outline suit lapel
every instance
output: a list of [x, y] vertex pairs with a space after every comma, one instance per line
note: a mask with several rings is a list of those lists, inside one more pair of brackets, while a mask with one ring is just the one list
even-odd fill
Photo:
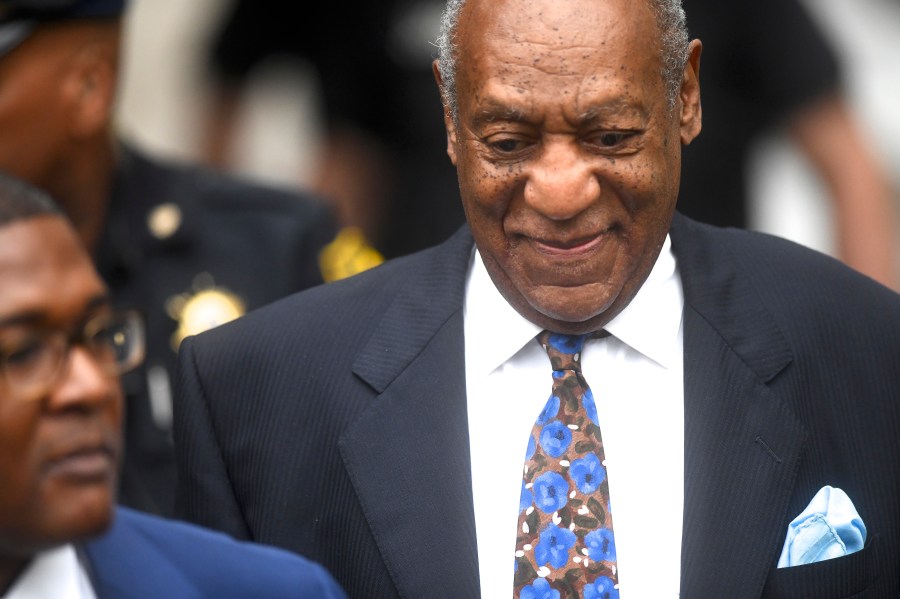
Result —
[[685, 422], [685, 503], [683, 525], [681, 595], [687, 597], [729, 597], [734, 599], [759, 597], [769, 570], [774, 566], [784, 539], [787, 510], [807, 432], [784, 403], [766, 385], [792, 362], [789, 346], [749, 280], [742, 273], [728, 247], [717, 246], [711, 231], [676, 215], [671, 233], [685, 292], [684, 332]]
[[[793, 360], [786, 340], [727, 248], [718, 246], [711, 231], [676, 215], [671, 232], [685, 291], [685, 502], [682, 553], [681, 596], [726, 596], [736, 599], [758, 597], [782, 545], [788, 505], [807, 431], [767, 385]], [[354, 372], [378, 394], [370, 409], [340, 438], [340, 450], [382, 554], [402, 597], [428, 596], [436, 589], [449, 596], [478, 597], [477, 560], [466, 413], [462, 305], [471, 238], [465, 229], [434, 254], [432, 266], [425, 275], [400, 293], [355, 361]]]
[[466, 403], [462, 306], [465, 280], [472, 243], [466, 229], [433, 254], [433, 261], [420, 278], [403, 288], [354, 363], [354, 372], [378, 394], [371, 406], [341, 438], [339, 448], [380, 550], [401, 597], [446, 596], [477, 597], [479, 591]]

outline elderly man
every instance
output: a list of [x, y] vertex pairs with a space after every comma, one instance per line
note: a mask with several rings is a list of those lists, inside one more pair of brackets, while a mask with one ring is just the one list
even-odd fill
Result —
[[343, 598], [343, 594], [322, 569], [286, 552], [236, 542], [223, 535], [113, 506], [122, 450], [120, 431], [123, 398], [117, 375], [135, 366], [143, 356], [143, 326], [135, 313], [114, 311], [109, 295], [71, 226], [44, 195], [5, 176], [0, 176], [0, 596], [6, 599], [217, 597]]
[[245, 311], [322, 282], [318, 261], [319, 250], [335, 236], [327, 204], [308, 195], [251, 184], [195, 166], [163, 163], [118, 140], [113, 131], [114, 104], [120, 58], [122, 18], [126, 0], [8, 0], [0, 3], [0, 168], [50, 193], [69, 215], [107, 285], [115, 305], [141, 310], [147, 321], [147, 361], [123, 379], [127, 398], [125, 463], [120, 500], [128, 506], [165, 514], [172, 512], [176, 478], [171, 433], [171, 385], [176, 365], [176, 350], [183, 337], [241, 315]]
[[190, 518], [238, 535], [290, 548], [327, 564], [352, 597], [632, 597], [891, 596], [897, 594], [900, 533], [900, 345], [900, 300], [895, 293], [824, 256], [765, 235], [703, 226], [674, 213], [682, 148], [700, 132], [700, 41], [689, 42], [679, 0], [472, 0], [449, 2], [435, 72], [446, 104], [448, 152], [457, 169], [468, 225], [445, 244], [336, 284], [304, 292], [185, 343], [176, 422], [180, 504]]

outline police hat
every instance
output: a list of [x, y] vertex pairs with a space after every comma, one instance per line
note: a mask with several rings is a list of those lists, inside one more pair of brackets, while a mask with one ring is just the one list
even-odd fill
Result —
[[125, 8], [126, 0], [0, 0], [0, 56], [4, 55], [16, 47], [29, 36], [37, 25], [43, 22], [98, 18], [111, 18], [120, 16]]

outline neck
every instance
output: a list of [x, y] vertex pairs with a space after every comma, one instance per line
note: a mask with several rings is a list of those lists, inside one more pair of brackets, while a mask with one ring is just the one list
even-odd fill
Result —
[[82, 241], [91, 253], [95, 250], [100, 241], [107, 217], [107, 211], [116, 163], [116, 153], [113, 141], [105, 134], [100, 138], [86, 143], [75, 152], [75, 156], [66, 167], [64, 173], [56, 173], [44, 187], [60, 205], [71, 221]]

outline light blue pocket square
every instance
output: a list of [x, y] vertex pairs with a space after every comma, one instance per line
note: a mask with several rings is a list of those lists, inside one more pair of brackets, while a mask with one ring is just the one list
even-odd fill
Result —
[[819, 490], [806, 509], [789, 524], [784, 546], [777, 567], [781, 568], [802, 565], [843, 556], [860, 550], [864, 546], [866, 535], [866, 528], [852, 502], [845, 492], [838, 488], [826, 486]]

